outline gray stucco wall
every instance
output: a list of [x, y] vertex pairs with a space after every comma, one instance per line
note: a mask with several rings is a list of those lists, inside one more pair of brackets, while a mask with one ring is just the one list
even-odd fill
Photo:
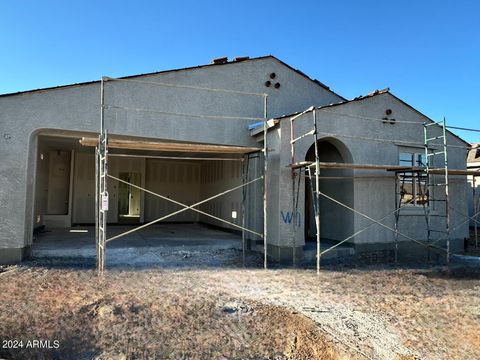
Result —
[[[388, 93], [384, 93], [342, 105], [317, 110], [317, 115], [319, 138], [329, 140], [337, 144], [339, 149], [351, 157], [352, 162], [357, 164], [398, 165], [400, 149], [416, 149], [422, 154], [424, 150], [423, 123], [429, 120]], [[355, 209], [376, 219], [380, 219], [395, 209], [395, 185], [392, 173], [384, 170], [353, 170], [355, 176], [369, 176], [367, 179], [355, 178], [353, 190], [353, 205]], [[281, 139], [279, 167], [279, 209], [292, 210], [292, 188], [291, 171], [288, 166], [291, 162], [290, 139], [290, 118], [283, 118], [280, 123]], [[400, 231], [419, 240], [427, 238], [423, 208], [412, 207], [403, 209], [400, 224]], [[467, 185], [465, 176], [451, 176], [450, 181], [450, 205], [465, 214], [467, 210]], [[376, 225], [355, 237], [352, 241], [357, 246], [393, 242], [394, 234], [388, 230]], [[465, 169], [466, 152], [465, 144], [450, 133], [447, 137], [448, 144], [453, 146], [449, 148], [449, 168], [454, 169]], [[451, 235], [451, 239], [457, 239], [457, 246], [468, 233], [468, 224], [457, 226], [465, 219], [451, 211], [451, 220], [452, 228], [458, 227]], [[276, 243], [283, 247], [292, 247], [292, 225], [280, 221], [278, 238]], [[295, 129], [296, 137], [312, 129], [312, 112], [302, 116], [295, 121]], [[295, 147], [296, 161], [303, 161], [308, 150], [313, 143], [312, 136], [297, 141]], [[361, 229], [371, 222], [355, 214], [351, 219], [351, 228], [356, 231]], [[392, 109], [392, 117], [400, 122], [394, 125], [385, 124], [377, 120], [385, 116], [385, 109]], [[304, 244], [304, 220], [296, 229], [296, 244]], [[445, 229], [441, 217], [433, 220], [432, 228]], [[304, 204], [304, 184], [300, 184], [299, 203]], [[394, 220], [393, 214], [385, 220], [384, 224], [393, 228]], [[440, 128], [430, 127], [432, 136], [439, 135]], [[304, 207], [299, 205], [300, 218], [304, 219]], [[443, 211], [440, 205], [436, 205], [436, 212], [441, 215]], [[272, 133], [272, 142], [279, 135]], [[339, 223], [334, 225], [340, 228], [346, 224]], [[414, 124], [400, 123], [402, 121], [416, 122]], [[439, 139], [434, 147], [440, 149]], [[443, 198], [437, 194], [435, 198]]]
[[[88, 84], [0, 97], [0, 152], [2, 159], [0, 167], [0, 249], [16, 249], [15, 256], [19, 255], [24, 247], [30, 245], [32, 237], [37, 141], [37, 134], [46, 130], [75, 131], [97, 133], [99, 126], [100, 84]], [[249, 136], [246, 126], [252, 120], [195, 118], [186, 116], [173, 116], [158, 112], [144, 112], [146, 108], [161, 111], [188, 114], [263, 117], [263, 98], [256, 96], [163, 87], [130, 82], [107, 82], [105, 89], [105, 104], [131, 108], [129, 110], [106, 108], [106, 125], [110, 133], [129, 136], [236, 145], [255, 145], [255, 140]], [[137, 79], [259, 93], [268, 93], [268, 117], [274, 117], [301, 110], [313, 104], [321, 105], [340, 101], [338, 96], [295, 72], [272, 57], [242, 62], [149, 75]], [[264, 83], [272, 72], [276, 72], [276, 80], [282, 84], [279, 89], [265, 87]], [[12, 258], [10, 250], [7, 257]]]

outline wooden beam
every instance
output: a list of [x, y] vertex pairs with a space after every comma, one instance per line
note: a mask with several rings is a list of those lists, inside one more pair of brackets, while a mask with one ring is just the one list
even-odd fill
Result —
[[[263, 150], [260, 148], [252, 147], [206, 144], [190, 143], [168, 142], [140, 141], [141, 140], [123, 140], [110, 138], [108, 142], [109, 148], [136, 150], [161, 151], [168, 152], [202, 153], [223, 154], [227, 153], [232, 154], [245, 154], [257, 152]], [[97, 138], [83, 138], [79, 140], [81, 145], [94, 147], [99, 142]]]
[[[448, 171], [449, 176], [450, 175], [473, 175], [480, 176], [480, 171], [470, 170], [450, 169]], [[432, 169], [431, 168], [430, 173], [437, 174], [444, 174], [445, 172], [446, 171], [442, 168], [438, 169]]]
[[[355, 169], [378, 170], [409, 170], [414, 169], [411, 167], [388, 165], [361, 164], [342, 163], [328, 162], [319, 162], [320, 168], [328, 168], [351, 169]], [[289, 166], [295, 169], [296, 168], [311, 166], [315, 166], [315, 162], [307, 161], [304, 161], [289, 165]]]
[[[424, 167], [411, 167], [396, 165], [387, 165], [365, 164], [338, 163], [332, 162], [320, 162], [319, 164], [320, 168], [354, 169], [373, 170], [381, 170], [401, 172], [422, 172], [426, 171]], [[451, 175], [480, 175], [480, 171], [469, 170], [453, 169], [449, 169], [448, 172]], [[288, 166], [294, 169], [310, 166], [314, 166], [316, 164], [311, 161], [301, 161]], [[446, 171], [442, 168], [436, 168], [434, 169], [430, 169], [430, 173], [435, 174], [442, 174]]]

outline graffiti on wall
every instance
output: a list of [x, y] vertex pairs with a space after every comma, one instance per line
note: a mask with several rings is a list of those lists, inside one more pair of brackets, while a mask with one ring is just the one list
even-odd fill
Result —
[[284, 223], [288, 225], [290, 225], [294, 222], [296, 226], [300, 227], [301, 223], [301, 216], [300, 212], [297, 211], [295, 217], [293, 210], [292, 212], [284, 210], [281, 210], [280, 212], [281, 218]]

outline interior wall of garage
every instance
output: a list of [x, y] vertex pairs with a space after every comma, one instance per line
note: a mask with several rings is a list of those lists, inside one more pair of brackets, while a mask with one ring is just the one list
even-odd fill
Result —
[[50, 215], [69, 215], [69, 201], [70, 179], [71, 159], [72, 155], [71, 151], [59, 150], [51, 150], [48, 155], [49, 159], [48, 184], [47, 209], [47, 213]]
[[[200, 166], [199, 162], [167, 160], [147, 159], [146, 164], [146, 189], [147, 189], [187, 205], [192, 205], [200, 200]], [[147, 193], [145, 196], [145, 221], [151, 221], [163, 216], [183, 208], [181, 206]], [[165, 220], [165, 221], [188, 222], [195, 222], [199, 220], [198, 213], [190, 210], [186, 210]]]
[[[242, 184], [242, 161], [201, 161], [134, 158], [109, 156], [109, 174], [118, 177], [121, 172], [140, 173], [142, 187], [188, 205], [190, 205]], [[74, 157], [72, 209], [72, 224], [93, 224], [95, 220], [95, 159], [93, 153], [76, 151]], [[200, 205], [199, 209], [239, 225], [242, 225], [242, 188]], [[47, 214], [48, 192], [48, 176], [50, 165], [49, 159], [50, 155], [49, 148], [44, 143], [40, 143], [38, 155], [43, 154], [43, 160], [38, 161], [37, 172], [35, 213], [43, 220]], [[262, 181], [258, 181], [246, 187], [247, 207], [246, 226], [262, 233], [261, 213], [263, 208], [262, 197]], [[141, 191], [141, 222], [149, 222], [183, 207]], [[188, 210], [164, 220], [171, 222], [200, 222], [230, 229], [239, 229], [204, 215]], [[118, 223], [118, 180], [108, 179], [109, 204], [108, 223]], [[261, 161], [253, 158], [250, 162], [249, 180], [259, 176], [263, 170]], [[232, 218], [232, 212], [236, 212], [236, 218]]]
[[[242, 184], [242, 161], [208, 161], [201, 164], [201, 198], [204, 199]], [[201, 205], [200, 209], [208, 213], [229, 221], [238, 225], [242, 224], [241, 214], [242, 190], [239, 189], [205, 203]], [[236, 229], [234, 227], [204, 215], [200, 215], [200, 221], [206, 223], [231, 229]], [[232, 217], [232, 212], [236, 212], [236, 218]]]
[[47, 212], [48, 184], [49, 160], [49, 152], [47, 146], [43, 143], [39, 142], [38, 147], [36, 165], [35, 201], [34, 210], [34, 227], [45, 225], [44, 216]]
[[[142, 187], [177, 201], [190, 205], [200, 201], [200, 163], [195, 161], [169, 160], [120, 157], [110, 156], [109, 161], [109, 174], [116, 177], [123, 172], [140, 173]], [[94, 214], [95, 198], [94, 180], [95, 176], [95, 162], [93, 154], [83, 153], [77, 153], [75, 162], [73, 223], [82, 224], [91, 224], [95, 222]], [[141, 191], [141, 215], [140, 222], [148, 222], [181, 209], [181, 206]], [[109, 202], [108, 223], [118, 223], [118, 180], [108, 179]], [[165, 220], [176, 222], [195, 222], [200, 220], [198, 214], [192, 211], [184, 211]]]
[[74, 151], [70, 149], [58, 149], [49, 145], [47, 142], [39, 141], [38, 145], [35, 181], [34, 219], [34, 228], [45, 225], [51, 227], [67, 227], [71, 225], [72, 201], [71, 185], [72, 183], [72, 171], [74, 166], [73, 157]]
[[[241, 161], [208, 161], [201, 164], [200, 194], [201, 200], [215, 195], [221, 192], [226, 191], [242, 184], [242, 167], [243, 165]], [[200, 209], [221, 218], [240, 226], [242, 225], [242, 202], [243, 194], [242, 187], [206, 203], [201, 205]], [[245, 191], [245, 227], [259, 233], [263, 233], [263, 180], [259, 180], [244, 187]], [[247, 181], [253, 180], [260, 176], [263, 172], [263, 161], [258, 154], [253, 154], [248, 162], [248, 172], [246, 171]], [[233, 226], [204, 215], [199, 215], [199, 221], [216, 226], [234, 230], [241, 231], [238, 227]], [[261, 238], [253, 233], [246, 232], [246, 239], [258, 240]], [[236, 218], [233, 217], [233, 212], [236, 212]]]
[[75, 159], [73, 202], [73, 217], [72, 222], [78, 224], [95, 223], [95, 159], [94, 154], [76, 152]]
[[[73, 187], [73, 213], [72, 222], [76, 224], [91, 224], [95, 223], [95, 158], [93, 153], [81, 153], [77, 152], [75, 158], [75, 165]], [[116, 177], [122, 172], [140, 173], [141, 179], [141, 186], [145, 187], [145, 158], [124, 158], [110, 157], [108, 165], [109, 167], [109, 174]], [[118, 181], [113, 179], [108, 179], [109, 206], [108, 217], [107, 219], [109, 223], [118, 223]], [[140, 202], [140, 222], [144, 222], [144, 211], [145, 195], [142, 191]]]

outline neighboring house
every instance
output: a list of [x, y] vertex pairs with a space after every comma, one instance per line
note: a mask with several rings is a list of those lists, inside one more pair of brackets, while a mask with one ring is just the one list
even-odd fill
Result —
[[[105, 86], [105, 119], [110, 138], [154, 141], [160, 139], [179, 143], [212, 144], [231, 146], [261, 147], [263, 132], [251, 125], [264, 117], [265, 106], [262, 93], [268, 94], [267, 118], [277, 120], [269, 122], [268, 136], [269, 160], [267, 204], [268, 254], [273, 259], [290, 261], [294, 245], [300, 258], [307, 243], [315, 234], [310, 190], [302, 179], [297, 190], [292, 187], [290, 132], [290, 117], [314, 105], [317, 109], [320, 161], [358, 164], [399, 165], [424, 166], [418, 162], [424, 152], [423, 123], [433, 122], [388, 91], [382, 91], [348, 101], [325, 86], [272, 56], [266, 56], [176, 70], [132, 76], [122, 79], [131, 81], [106, 81]], [[0, 154], [0, 263], [17, 262], [29, 254], [35, 227], [69, 227], [75, 224], [92, 224], [95, 218], [94, 195], [95, 165], [93, 149], [79, 145], [79, 138], [96, 136], [99, 130], [100, 98], [100, 81], [0, 95]], [[128, 152], [135, 157], [110, 157], [109, 173], [187, 204], [191, 204], [241, 183], [241, 162], [182, 160], [151, 158], [152, 153], [138, 150]], [[322, 169], [321, 190], [344, 203], [377, 220], [394, 211], [397, 192], [393, 173], [384, 170]], [[110, 204], [108, 223], [120, 223], [132, 220], [142, 223], [172, 211], [174, 207], [148, 194], [132, 192], [115, 182], [109, 182]], [[329, 241], [339, 241], [368, 225], [370, 221], [324, 198], [320, 205], [321, 237]], [[391, 254], [394, 238], [391, 231], [376, 225], [349, 240], [350, 246], [356, 254]], [[402, 188], [413, 201], [402, 212], [398, 230], [420, 240], [425, 239], [426, 233], [422, 199], [413, 183]], [[247, 227], [261, 233], [263, 228], [262, 184], [258, 182], [247, 190]], [[231, 213], [241, 211], [241, 191], [202, 205], [201, 209], [239, 224], [240, 218], [232, 219]], [[454, 169], [465, 169], [466, 143], [448, 131], [447, 142], [453, 146], [449, 151], [449, 166]], [[467, 212], [466, 176], [452, 177], [450, 189], [451, 206]], [[224, 227], [230, 227], [197, 213], [185, 212], [168, 220], [182, 222], [202, 222]], [[296, 143], [296, 161], [312, 160], [313, 141], [310, 136]], [[468, 223], [452, 231], [452, 250], [460, 249], [468, 232]], [[400, 237], [400, 251], [409, 256], [423, 256], [423, 249]], [[263, 174], [262, 156], [249, 160], [249, 179]], [[296, 134], [311, 130], [310, 111], [296, 119]], [[261, 250], [260, 237], [248, 235], [250, 248]], [[294, 190], [298, 193], [296, 221], [292, 221]], [[394, 219], [392, 215], [384, 220], [387, 226], [394, 227]], [[152, 86], [148, 82], [159, 82], [178, 86]], [[198, 88], [224, 89], [237, 91], [206, 91]], [[159, 152], [152, 155], [179, 155], [175, 153]], [[452, 223], [456, 223], [459, 217], [452, 213]], [[192, 159], [202, 153], [191, 153]]]

